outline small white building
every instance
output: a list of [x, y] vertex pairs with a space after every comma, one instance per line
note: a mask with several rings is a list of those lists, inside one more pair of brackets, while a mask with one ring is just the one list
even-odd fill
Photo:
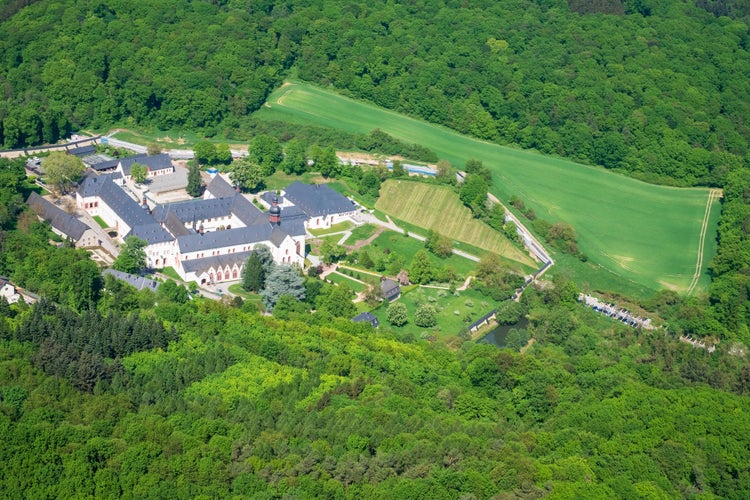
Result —
[[21, 299], [21, 295], [17, 293], [17, 292], [13, 284], [6, 278], [0, 276], [0, 297], [3, 297], [10, 304], [16, 303]]

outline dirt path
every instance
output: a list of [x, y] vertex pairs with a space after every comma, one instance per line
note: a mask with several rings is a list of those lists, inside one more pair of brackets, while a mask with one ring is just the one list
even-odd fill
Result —
[[345, 248], [350, 251], [355, 251], [360, 249], [365, 246], [369, 245], [381, 234], [387, 229], [381, 226], [378, 226], [373, 235], [366, 239], [357, 241], [354, 245], [345, 245]]
[[720, 190], [711, 189], [707, 201], [701, 228], [699, 240], [698, 254], [694, 273], [690, 284], [687, 290], [687, 295], [691, 295], [698, 283], [702, 270], [706, 236], [708, 225], [710, 218], [711, 207], [716, 198], [720, 196]]

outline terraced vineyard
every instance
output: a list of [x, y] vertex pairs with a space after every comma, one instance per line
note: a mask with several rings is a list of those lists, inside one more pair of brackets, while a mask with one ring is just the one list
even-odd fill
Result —
[[401, 180], [389, 180], [382, 185], [381, 192], [376, 208], [397, 218], [417, 226], [437, 231], [454, 240], [467, 243], [474, 246], [503, 256], [508, 259], [533, 267], [533, 260], [525, 253], [513, 245], [502, 235], [476, 219], [472, 218], [470, 211], [462, 205], [453, 191], [446, 187]]

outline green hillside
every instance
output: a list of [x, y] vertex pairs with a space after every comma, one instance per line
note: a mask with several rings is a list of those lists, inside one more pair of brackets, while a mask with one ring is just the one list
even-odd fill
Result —
[[[493, 193], [506, 200], [512, 195], [520, 197], [541, 218], [551, 222], [566, 221], [578, 231], [580, 248], [592, 261], [649, 289], [669, 288], [685, 293], [693, 282], [702, 235], [709, 244], [714, 238], [718, 217], [718, 199], [711, 197], [705, 233], [701, 231], [710, 195], [707, 189], [686, 189], [652, 185], [596, 168], [549, 156], [503, 147], [458, 134], [443, 127], [423, 122], [307, 84], [295, 82], [284, 86], [273, 93], [266, 104], [256, 115], [260, 118], [321, 125], [362, 133], [378, 128], [404, 141], [417, 143], [430, 148], [455, 165], [462, 166], [468, 158], [481, 159], [493, 172]], [[709, 282], [706, 265], [711, 260], [713, 247], [710, 243], [702, 254], [698, 290], [705, 290]]]
[[513, 245], [502, 235], [488, 226], [473, 218], [469, 210], [461, 204], [454, 192], [447, 187], [399, 180], [392, 180], [384, 183], [381, 187], [381, 192], [376, 208], [394, 217], [425, 229], [432, 229], [454, 240], [467, 243], [474, 246], [503, 256], [509, 259], [531, 267], [535, 263], [527, 254]]

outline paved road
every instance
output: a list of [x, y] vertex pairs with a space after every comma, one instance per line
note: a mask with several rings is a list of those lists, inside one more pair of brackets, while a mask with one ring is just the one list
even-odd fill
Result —
[[[102, 138], [102, 143], [109, 144], [115, 147], [127, 149], [140, 153], [147, 153], [147, 147], [111, 137], [119, 130], [115, 130]], [[170, 156], [171, 159], [178, 160], [185, 160], [194, 158], [194, 154], [192, 150], [180, 149], [163, 150]], [[245, 150], [231, 150], [233, 158], [247, 156], [248, 152]]]

